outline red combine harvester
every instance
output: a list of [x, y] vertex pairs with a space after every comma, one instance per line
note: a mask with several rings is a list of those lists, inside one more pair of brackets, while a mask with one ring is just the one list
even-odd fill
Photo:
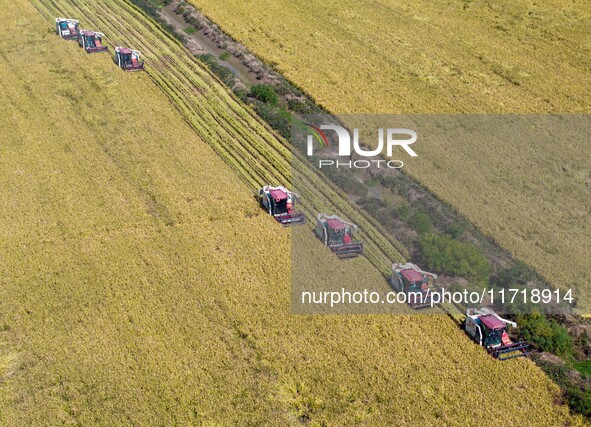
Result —
[[517, 327], [516, 323], [502, 318], [493, 311], [487, 308], [483, 308], [479, 310], [473, 308], [467, 310], [467, 314], [465, 322], [465, 330], [473, 339], [477, 343], [482, 346], [494, 357], [500, 360], [506, 360], [517, 357], [527, 356], [528, 352], [528, 344], [522, 341], [517, 342], [513, 342], [509, 339], [508, 332], [508, 326]]
[[86, 30], [82, 30], [78, 39], [79, 45], [88, 53], [93, 53], [104, 52], [108, 51], [108, 46], [104, 46], [102, 41], [104, 36], [103, 33]]
[[55, 19], [55, 32], [64, 39], [77, 39], [79, 36], [79, 31], [78, 27], [79, 25], [79, 21], [74, 19], [64, 18], [59, 17]]
[[305, 223], [305, 214], [295, 210], [295, 204], [299, 196], [282, 186], [278, 186], [276, 187], [268, 185], [259, 190], [260, 202], [270, 215], [274, 217], [280, 224], [287, 226]]
[[324, 213], [319, 213], [317, 219], [317, 225], [315, 229], [316, 234], [324, 244], [330, 248], [339, 258], [355, 257], [363, 254], [363, 242], [355, 240], [353, 234], [358, 230], [356, 225], [345, 221], [335, 215], [330, 216]]
[[438, 275], [426, 272], [422, 270], [414, 264], [410, 263], [403, 264], [399, 263], [393, 263], [392, 268], [391, 283], [396, 291], [406, 294], [406, 302], [411, 308], [415, 309], [431, 307], [432, 301], [433, 286]]
[[115, 47], [115, 61], [119, 67], [126, 71], [140, 71], [144, 69], [144, 62], [140, 60], [141, 53], [140, 51], [122, 47]]

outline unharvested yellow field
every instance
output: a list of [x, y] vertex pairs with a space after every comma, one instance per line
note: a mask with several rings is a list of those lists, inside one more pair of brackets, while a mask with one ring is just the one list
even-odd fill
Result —
[[[273, 65], [333, 113], [438, 113], [591, 113], [591, 8], [586, 0], [530, 2], [526, 0], [489, 2], [460, 0], [449, 1], [399, 0], [262, 0], [257, 2], [238, 0], [189, 0], [231, 35]], [[591, 310], [589, 254], [591, 250], [591, 146], [585, 138], [559, 147], [550, 139], [527, 145], [516, 136], [514, 144], [487, 145], [478, 143], [418, 142], [414, 147], [419, 157], [406, 162], [405, 170], [439, 197], [454, 207], [518, 258], [533, 266], [555, 286], [576, 288], [575, 296], [583, 299], [580, 309]]]
[[[259, 209], [248, 188], [184, 120], [146, 74], [124, 74], [105, 55], [86, 55], [73, 43], [60, 40], [50, 32], [50, 25], [24, 0], [16, 0], [2, 7], [0, 34], [0, 249], [0, 425], [47, 425], [300, 425], [303, 420], [315, 425], [466, 425], [476, 420], [485, 425], [576, 425], [581, 419], [570, 417], [565, 406], [555, 404], [559, 391], [529, 359], [500, 363], [491, 359], [444, 316], [290, 316], [289, 234]], [[353, 274], [309, 233], [310, 258], [342, 275], [342, 283], [357, 286], [361, 277], [371, 283], [381, 280], [380, 273], [363, 258], [355, 260]]]

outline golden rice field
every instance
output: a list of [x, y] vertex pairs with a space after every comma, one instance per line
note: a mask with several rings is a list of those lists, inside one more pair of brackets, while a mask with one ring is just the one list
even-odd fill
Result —
[[[427, 0], [264, 0], [255, 2], [239, 0], [189, 0], [228, 33], [275, 67], [332, 113], [431, 114], [591, 113], [591, 8], [586, 0], [513, 1]], [[558, 146], [549, 139], [532, 145], [516, 139], [513, 144], [428, 142], [421, 144], [419, 128], [419, 141], [414, 147], [420, 157], [406, 162], [405, 170], [516, 256], [534, 267], [555, 286], [575, 288], [584, 312], [591, 310], [589, 253], [591, 249], [591, 145], [586, 138]]]
[[211, 145], [214, 149], [250, 187], [253, 193], [265, 183], [290, 182], [293, 169], [298, 171], [298, 182], [302, 183], [300, 190], [309, 214], [329, 209], [350, 219], [361, 227], [360, 237], [367, 243], [366, 255], [373, 265], [387, 273], [391, 260], [405, 258], [406, 249], [387, 234], [372, 217], [351, 207], [345, 194], [330, 185], [312, 168], [299, 158], [293, 158], [289, 145], [274, 134], [236, 99], [224, 89], [202, 64], [151, 20], [124, 0], [110, 0], [94, 1], [80, 0], [44, 1], [32, 0], [48, 19], [55, 15], [83, 16], [87, 25], [93, 25], [107, 33], [107, 38], [114, 44], [129, 44], [141, 49], [150, 65], [146, 71], [196, 132]]
[[[290, 254], [290, 235], [260, 210], [246, 181], [203, 135], [221, 130], [205, 122], [198, 132], [162, 89], [154, 75], [122, 73], [106, 55], [88, 56], [72, 42], [61, 41], [51, 31], [51, 24], [25, 0], [15, 0], [3, 6], [0, 43], [0, 225], [0, 425], [302, 425], [464, 425], [473, 422], [500, 425], [576, 425], [582, 422], [558, 402], [559, 388], [526, 358], [498, 364], [475, 345], [446, 317], [372, 316], [290, 316], [290, 276], [285, 260]], [[350, 286], [382, 280], [378, 270], [362, 257], [354, 261], [352, 271], [346, 270], [309, 232], [310, 257]], [[214, 93], [200, 112], [203, 116], [225, 109], [228, 121], [219, 126], [257, 142], [272, 137], [245, 114], [242, 122], [231, 120], [239, 110], [221, 103], [226, 93], [212, 77], [203, 77]], [[135, 17], [121, 8], [117, 16], [133, 25]]]

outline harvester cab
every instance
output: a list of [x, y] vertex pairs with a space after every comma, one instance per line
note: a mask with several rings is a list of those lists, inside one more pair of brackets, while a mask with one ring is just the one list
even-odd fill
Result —
[[504, 360], [528, 355], [528, 344], [522, 341], [516, 342], [512, 342], [508, 335], [508, 328], [517, 326], [515, 322], [510, 321], [501, 317], [493, 311], [487, 308], [483, 308], [479, 310], [473, 308], [467, 310], [465, 325], [465, 330], [473, 339], [477, 343], [485, 348], [492, 356], [500, 360]]
[[324, 213], [319, 213], [317, 219], [317, 224], [315, 232], [318, 237], [327, 246], [340, 258], [354, 257], [363, 254], [363, 242], [354, 239], [354, 233], [358, 230], [356, 225], [345, 221], [335, 215], [330, 216]]
[[59, 17], [55, 19], [55, 32], [60, 36], [65, 39], [75, 39], [79, 37], [79, 21], [74, 19], [64, 18]]
[[140, 71], [144, 69], [144, 62], [140, 59], [141, 53], [140, 51], [122, 47], [115, 47], [115, 61], [119, 67], [126, 71]]
[[104, 35], [103, 33], [86, 30], [81, 30], [79, 40], [79, 45], [88, 53], [92, 53], [103, 52], [108, 51], [108, 46], [103, 45], [103, 39]]
[[401, 263], [394, 263], [392, 267], [391, 284], [397, 292], [403, 292], [406, 296], [406, 301], [409, 306], [414, 309], [429, 307], [432, 305], [432, 296], [434, 284], [437, 278], [436, 274], [431, 273], [421, 270], [417, 265], [410, 263], [403, 264]]
[[305, 213], [296, 211], [295, 208], [296, 200], [300, 198], [298, 195], [281, 186], [274, 187], [274, 186], [267, 185], [259, 190], [260, 203], [267, 211], [271, 215], [281, 224], [285, 226], [289, 226], [297, 224], [301, 224], [305, 223]]

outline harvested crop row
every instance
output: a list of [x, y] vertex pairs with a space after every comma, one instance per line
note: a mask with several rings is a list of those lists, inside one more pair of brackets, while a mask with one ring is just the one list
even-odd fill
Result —
[[139, 10], [123, 0], [111, 0], [94, 2], [61, 0], [33, 0], [47, 18], [59, 14], [79, 17], [84, 24], [91, 25], [106, 33], [108, 39], [118, 44], [125, 43], [141, 50], [147, 60], [147, 72], [169, 97], [175, 106], [203, 139], [207, 141], [254, 190], [265, 183], [289, 183], [292, 167], [302, 178], [303, 207], [309, 218], [314, 219], [317, 212], [322, 211], [334, 212], [356, 223], [360, 228], [359, 237], [365, 242], [367, 258], [384, 274], [388, 273], [390, 263], [394, 260], [402, 260], [406, 249], [395, 241], [368, 215], [351, 207], [342, 193], [328, 184], [302, 160], [298, 158], [292, 159], [292, 154], [287, 144], [243, 108], [191, 54]]

